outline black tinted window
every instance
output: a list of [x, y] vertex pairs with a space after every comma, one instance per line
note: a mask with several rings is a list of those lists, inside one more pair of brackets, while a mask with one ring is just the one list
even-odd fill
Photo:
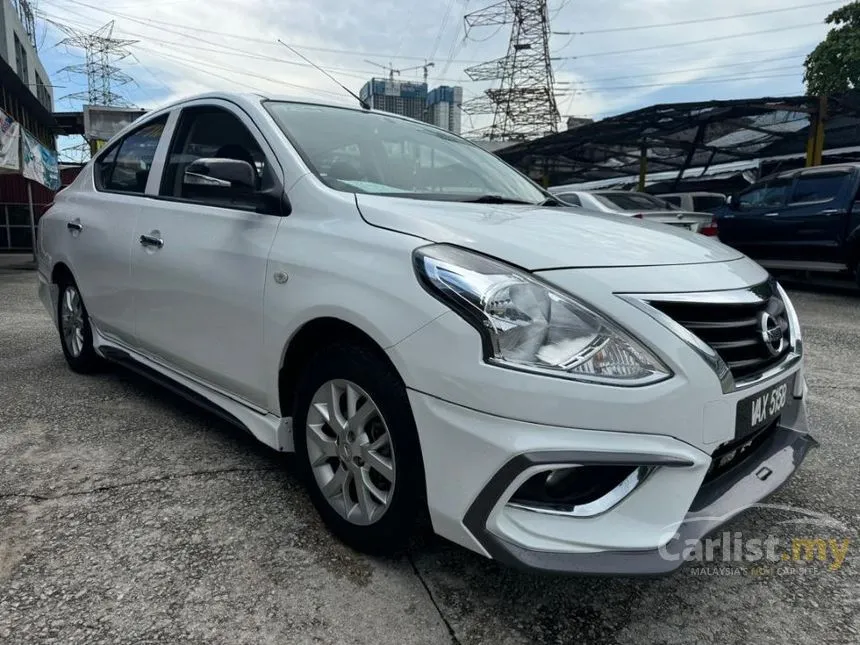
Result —
[[225, 190], [221, 187], [203, 184], [189, 180], [185, 173], [188, 164], [202, 158], [215, 158], [245, 161], [253, 167], [257, 189], [266, 171], [266, 159], [257, 141], [241, 121], [232, 113], [219, 107], [185, 108], [180, 118], [165, 167], [160, 194], [172, 197], [216, 206], [249, 208], [255, 206], [256, 198], [250, 192], [241, 204], [236, 202], [236, 194]]
[[792, 203], [827, 201], [831, 200], [838, 194], [849, 174], [842, 172], [837, 173], [819, 173], [803, 175], [799, 178], [792, 197]]
[[750, 189], [739, 197], [739, 207], [743, 209], [777, 207], [784, 204], [787, 193], [793, 182], [793, 178], [788, 177], [774, 179], [754, 187]]
[[681, 196], [663, 196], [662, 199], [667, 202], [675, 206], [681, 207]]
[[119, 148], [118, 144], [96, 160], [94, 167], [94, 177], [97, 188], [104, 189], [110, 178]]
[[693, 207], [695, 211], [706, 211], [717, 208], [725, 204], [725, 198], [717, 195], [711, 196], [694, 196], [693, 201]]
[[[168, 117], [164, 116], [127, 135], [118, 145], [115, 157], [109, 164], [105, 163], [102, 176], [103, 187], [108, 190], [137, 193], [144, 193], [156, 149]], [[106, 161], [110, 158], [112, 154], [107, 154]]]
[[665, 201], [647, 194], [632, 192], [628, 193], [612, 192], [607, 193], [595, 193], [597, 197], [612, 208], [628, 211], [654, 211], [667, 210], [671, 207]]
[[580, 198], [576, 194], [572, 193], [561, 193], [561, 194], [554, 195], [560, 200], [570, 205], [577, 206], [582, 206]]

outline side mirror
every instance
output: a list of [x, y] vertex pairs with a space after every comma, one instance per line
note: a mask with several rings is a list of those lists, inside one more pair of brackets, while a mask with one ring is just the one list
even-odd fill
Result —
[[739, 196], [736, 192], [727, 197], [727, 204], [731, 210], [739, 210]]
[[223, 158], [201, 158], [189, 163], [184, 172], [183, 183], [189, 185], [210, 187], [216, 189], [220, 188], [230, 193], [246, 194], [256, 190], [256, 172], [250, 163], [242, 160]]

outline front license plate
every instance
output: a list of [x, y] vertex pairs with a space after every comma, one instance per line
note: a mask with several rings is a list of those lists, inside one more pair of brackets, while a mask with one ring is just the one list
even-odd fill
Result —
[[766, 426], [773, 422], [783, 411], [790, 401], [793, 392], [794, 374], [783, 381], [738, 402], [736, 414], [736, 437], [742, 437]]

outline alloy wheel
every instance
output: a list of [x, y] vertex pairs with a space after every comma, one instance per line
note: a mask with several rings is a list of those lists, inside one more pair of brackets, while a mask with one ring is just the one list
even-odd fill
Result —
[[307, 417], [306, 430], [306, 444], [311, 467], [316, 483], [330, 505], [346, 520], [357, 525], [370, 525], [379, 520], [391, 504], [396, 480], [396, 469], [391, 436], [385, 421], [375, 402], [362, 388], [348, 380], [336, 379], [325, 382], [314, 394]]
[[67, 350], [73, 358], [79, 357], [84, 348], [84, 315], [82, 299], [76, 287], [72, 285], [67, 285], [63, 292], [61, 306], [61, 329]]

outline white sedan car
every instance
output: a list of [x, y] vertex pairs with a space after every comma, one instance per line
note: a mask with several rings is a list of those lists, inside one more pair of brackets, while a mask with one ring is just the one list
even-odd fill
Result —
[[110, 361], [141, 372], [215, 411], [277, 451], [294, 451], [312, 501], [333, 533], [357, 549], [380, 553], [401, 549], [423, 516], [438, 534], [485, 556], [525, 568], [563, 572], [661, 573], [681, 566], [683, 549], [786, 482], [814, 442], [806, 431], [801, 332], [791, 301], [760, 266], [713, 239], [640, 221], [566, 209], [528, 179], [479, 147], [435, 127], [385, 113], [284, 99], [218, 93], [179, 102], [143, 116], [101, 150], [40, 220], [39, 294], [58, 327], [62, 350], [73, 371], [87, 373]]
[[549, 188], [550, 192], [566, 204], [603, 212], [627, 216], [682, 228], [708, 236], [717, 236], [716, 220], [712, 214], [696, 212], [676, 208], [660, 198], [644, 193], [618, 190], [592, 191], [574, 190], [563, 186]]

